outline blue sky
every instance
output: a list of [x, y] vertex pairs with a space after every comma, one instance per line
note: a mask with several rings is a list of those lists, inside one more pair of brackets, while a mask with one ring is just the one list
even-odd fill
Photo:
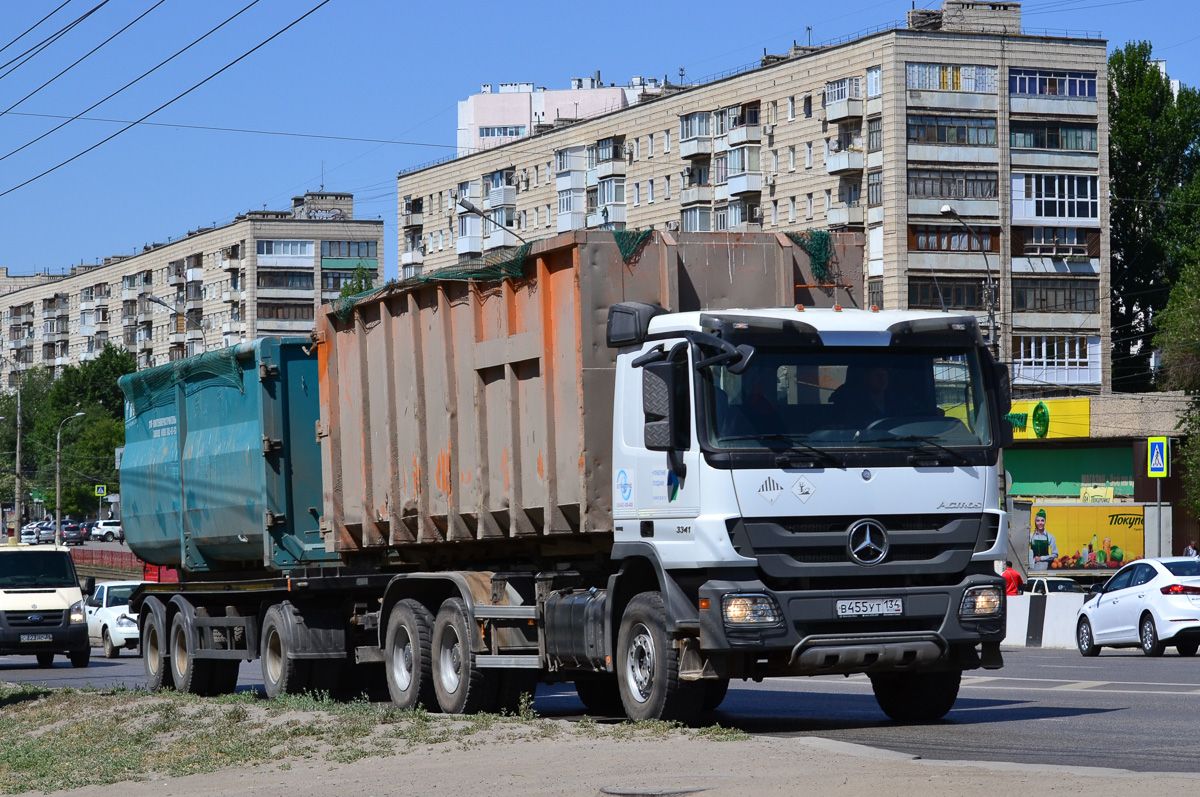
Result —
[[[902, 19], [912, 0], [842, 0], [836, 3], [631, 2], [612, 0], [591, 6], [539, 0], [505, 3], [330, 0], [308, 17], [203, 85], [131, 129], [44, 177], [11, 189], [94, 145], [195, 85], [317, 6], [322, 0], [260, 0], [215, 34], [86, 115], [114, 121], [77, 120], [8, 158], [2, 156], [51, 129], [129, 82], [250, 4], [253, 0], [81, 0], [71, 1], [0, 54], [2, 65], [99, 5], [96, 11], [32, 57], [0, 67], [0, 159], [0, 264], [14, 273], [62, 270], [186, 234], [191, 228], [226, 222], [250, 208], [286, 209], [292, 196], [321, 187], [356, 194], [356, 216], [384, 218], [386, 275], [396, 274], [395, 172], [453, 152], [457, 102], [486, 83], [529, 81], [555, 89], [599, 69], [607, 82], [626, 83], [632, 75], [701, 78], [754, 61], [766, 50], [783, 53], [794, 40], [820, 43]], [[1200, 4], [1195, 0], [1026, 0], [1024, 28], [1101, 32], [1113, 49], [1132, 39], [1149, 39], [1173, 76], [1192, 86], [1200, 80]], [[0, 2], [0, 46], [6, 45], [64, 1]], [[53, 76], [147, 10], [145, 16], [61, 77]]]

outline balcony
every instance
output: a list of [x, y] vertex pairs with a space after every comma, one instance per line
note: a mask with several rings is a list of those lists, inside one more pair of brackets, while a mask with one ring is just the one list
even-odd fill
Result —
[[833, 101], [828, 103], [825, 110], [827, 122], [833, 123], [845, 120], [860, 118], [863, 116], [863, 103], [861, 99], [848, 98]]
[[407, 213], [401, 215], [401, 226], [407, 228], [423, 226], [423, 213], [419, 212]]
[[139, 337], [137, 341], [137, 350], [140, 352], [153, 350], [153, 339], [149, 336], [144, 337]]
[[680, 201], [682, 205], [688, 205], [700, 203], [711, 203], [713, 200], [713, 187], [710, 185], [698, 185], [685, 188], [680, 191]]
[[243, 292], [238, 289], [225, 289], [222, 293], [222, 301], [226, 303], [239, 303], [243, 298]]
[[418, 249], [401, 253], [400, 263], [404, 266], [419, 265], [423, 264], [424, 254], [422, 250]]
[[186, 281], [189, 282], [201, 282], [204, 278], [204, 270], [202, 266], [194, 266], [187, 269], [185, 273]]
[[81, 300], [78, 308], [80, 312], [86, 312], [94, 310], [94, 302], [91, 300]]
[[836, 226], [861, 225], [864, 223], [864, 211], [863, 207], [856, 205], [837, 204], [827, 210], [827, 225], [832, 227]]
[[861, 150], [847, 149], [841, 151], [828, 153], [825, 160], [827, 173], [831, 175], [840, 175], [864, 171], [864, 155]]
[[713, 151], [713, 140], [706, 136], [679, 141], [679, 150], [681, 158], [687, 159], [711, 156]]
[[962, 217], [982, 217], [997, 218], [999, 214], [999, 201], [995, 199], [932, 198], [909, 198], [907, 202], [909, 216], [926, 216], [942, 218], [941, 208], [946, 205], [950, 205]]
[[729, 130], [727, 138], [729, 148], [745, 144], [751, 144], [760, 143], [762, 138], [762, 130], [760, 125], [743, 125]]
[[223, 271], [235, 271], [241, 268], [242, 262], [240, 258], [227, 258], [223, 252], [218, 261], [219, 268]]
[[185, 270], [181, 269], [169, 268], [167, 276], [167, 284], [170, 286], [177, 286], [186, 283]]
[[418, 264], [414, 265], [403, 266], [401, 269], [401, 280], [409, 280], [421, 276], [423, 273], [423, 265]]
[[100, 328], [107, 328], [109, 323], [109, 318], [106, 314], [103, 318], [98, 316], [94, 319], [94, 326]]
[[123, 286], [121, 293], [121, 301], [136, 301], [139, 295], [139, 288], [135, 287]]
[[586, 214], [580, 210], [575, 212], [561, 212], [557, 214], [557, 232], [565, 232], [584, 228], [586, 224]]
[[107, 307], [109, 302], [109, 297], [106, 293], [105, 295], [96, 295], [94, 298], [94, 304], [96, 308]]
[[516, 202], [516, 186], [504, 186], [490, 189], [487, 196], [487, 209], [500, 207], [515, 206]]
[[516, 247], [521, 245], [520, 240], [511, 232], [505, 228], [495, 228], [487, 235], [486, 244], [486, 249], [493, 249], [505, 247]]
[[758, 172], [747, 172], [741, 174], [729, 176], [727, 181], [728, 193], [729, 197], [754, 193], [761, 193], [762, 187], [762, 175]]
[[587, 218], [587, 227], [600, 227], [604, 225], [619, 224], [624, 225], [626, 222], [626, 206], [623, 204], [607, 204], [599, 207], [596, 212], [589, 214]]
[[465, 235], [456, 237], [456, 253], [460, 255], [467, 254], [480, 254], [483, 250], [483, 239], [481, 235]]
[[614, 159], [599, 163], [596, 170], [597, 179], [602, 180], [609, 177], [626, 176], [626, 163], [624, 159]]
[[95, 360], [98, 356], [99, 352], [93, 351], [85, 351], [80, 353], [79, 358], [81, 362], [85, 362]]
[[556, 176], [555, 185], [556, 191], [579, 190], [586, 188], [586, 174], [583, 169], [560, 173]]

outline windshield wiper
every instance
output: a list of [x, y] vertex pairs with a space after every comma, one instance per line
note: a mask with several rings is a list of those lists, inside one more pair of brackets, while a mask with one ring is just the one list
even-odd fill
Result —
[[889, 441], [906, 442], [916, 442], [925, 444], [934, 447], [956, 459], [963, 464], [970, 464], [971, 460], [961, 453], [945, 446], [928, 437], [912, 435], [889, 438]]
[[812, 464], [810, 460], [798, 459], [808, 452], [817, 458], [839, 468], [844, 467], [842, 460], [828, 452], [804, 442], [793, 436], [777, 433], [751, 434], [720, 437], [721, 441], [770, 440], [784, 443], [790, 447], [798, 446], [806, 451], [794, 451], [778, 453], [775, 464], [780, 467], [789, 467], [789, 463], [798, 462], [802, 465]]

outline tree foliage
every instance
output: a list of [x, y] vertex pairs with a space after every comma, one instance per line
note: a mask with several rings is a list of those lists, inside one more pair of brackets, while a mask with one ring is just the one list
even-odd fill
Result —
[[1109, 57], [1109, 93], [1111, 205], [1111, 270], [1113, 358], [1113, 386], [1118, 391], [1149, 390], [1153, 385], [1150, 363], [1151, 344], [1170, 291], [1200, 238], [1200, 208], [1194, 204], [1199, 193], [1200, 151], [1197, 146], [1200, 129], [1200, 99], [1194, 89], [1184, 86], [1175, 98], [1169, 82], [1153, 60], [1150, 42], [1131, 42]]
[[373, 287], [373, 280], [370, 272], [361, 261], [354, 270], [353, 277], [342, 286], [339, 296], [341, 298], [347, 298], [372, 289]]
[[[20, 392], [23, 437], [22, 454], [23, 501], [27, 519], [37, 519], [38, 508], [31, 501], [31, 491], [38, 490], [46, 496], [45, 513], [54, 514], [57, 433], [62, 421], [80, 412], [85, 415], [62, 426], [62, 475], [63, 515], [78, 519], [96, 516], [99, 507], [93, 488], [103, 483], [111, 493], [119, 492], [119, 477], [115, 467], [115, 449], [124, 444], [124, 399], [116, 380], [137, 368], [133, 354], [109, 344], [94, 360], [63, 367], [56, 379], [44, 368], [35, 368], [22, 374]], [[17, 394], [11, 390], [0, 397], [0, 440], [0, 499], [11, 503], [15, 486]]]

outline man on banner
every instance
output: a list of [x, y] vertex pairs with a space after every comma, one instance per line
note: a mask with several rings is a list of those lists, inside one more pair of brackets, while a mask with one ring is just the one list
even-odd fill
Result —
[[1039, 509], [1035, 515], [1034, 528], [1030, 536], [1030, 571], [1046, 571], [1050, 569], [1050, 562], [1058, 557], [1057, 544], [1054, 535], [1046, 531], [1046, 509]]

